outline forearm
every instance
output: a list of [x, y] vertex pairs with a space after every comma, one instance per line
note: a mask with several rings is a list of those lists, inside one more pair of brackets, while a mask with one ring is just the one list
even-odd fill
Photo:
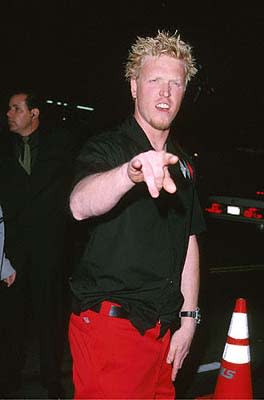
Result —
[[199, 263], [199, 252], [197, 240], [195, 235], [190, 236], [186, 259], [182, 273], [181, 290], [184, 298], [184, 302], [182, 308], [183, 311], [192, 311], [196, 308], [198, 303], [199, 287], [200, 282]]
[[123, 196], [126, 193], [135, 185], [128, 176], [127, 170], [128, 164], [126, 163], [112, 170], [105, 172], [92, 175], [84, 178], [76, 185], [71, 194], [70, 199], [70, 208], [75, 219], [80, 220], [104, 214], [113, 208]]
[[[184, 298], [184, 302], [182, 307], [182, 311], [193, 311], [197, 307], [199, 287], [199, 254], [197, 241], [195, 236], [190, 236], [186, 258], [182, 274], [181, 289]], [[172, 379], [174, 382], [178, 371], [182, 366], [183, 362], [187, 355], [188, 355], [197, 324], [193, 318], [185, 317], [181, 317], [181, 327], [177, 330], [174, 333], [171, 340], [170, 347], [167, 358], [167, 363], [173, 363], [172, 374]]]

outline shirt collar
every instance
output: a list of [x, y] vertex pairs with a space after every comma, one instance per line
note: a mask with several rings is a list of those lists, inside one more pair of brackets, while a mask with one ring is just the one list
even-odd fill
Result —
[[141, 127], [136, 120], [134, 116], [130, 116], [132, 117], [128, 118], [126, 123], [127, 125], [127, 130], [126, 128], [127, 134], [128, 136], [139, 145], [143, 152], [146, 151], [153, 149], [149, 140], [143, 129]]
[[[29, 141], [27, 142], [31, 145], [32, 144], [34, 144], [38, 142], [39, 133], [39, 129], [36, 129], [36, 130], [32, 132], [29, 136]], [[23, 141], [23, 137], [21, 135], [17, 134], [15, 134], [16, 140], [19, 144], [20, 143]]]

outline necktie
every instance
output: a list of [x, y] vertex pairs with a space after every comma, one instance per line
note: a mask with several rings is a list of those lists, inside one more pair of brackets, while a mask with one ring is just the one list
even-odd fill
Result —
[[29, 140], [29, 136], [22, 138], [24, 145], [24, 150], [23, 159], [20, 154], [19, 161], [20, 163], [27, 173], [29, 176], [31, 173], [31, 155], [30, 146], [28, 142]]

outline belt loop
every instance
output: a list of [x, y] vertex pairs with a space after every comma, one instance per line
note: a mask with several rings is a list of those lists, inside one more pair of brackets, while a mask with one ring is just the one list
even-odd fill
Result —
[[103, 301], [101, 304], [100, 313], [105, 314], [103, 315], [108, 315], [110, 311], [112, 306], [114, 303], [107, 301]]

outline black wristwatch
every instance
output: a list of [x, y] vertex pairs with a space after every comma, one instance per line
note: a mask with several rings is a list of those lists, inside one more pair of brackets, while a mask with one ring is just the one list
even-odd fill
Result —
[[194, 311], [181, 311], [179, 312], [179, 316], [180, 318], [184, 317], [188, 317], [196, 319], [195, 320], [196, 324], [200, 324], [201, 320], [201, 316], [200, 309], [198, 306]]

